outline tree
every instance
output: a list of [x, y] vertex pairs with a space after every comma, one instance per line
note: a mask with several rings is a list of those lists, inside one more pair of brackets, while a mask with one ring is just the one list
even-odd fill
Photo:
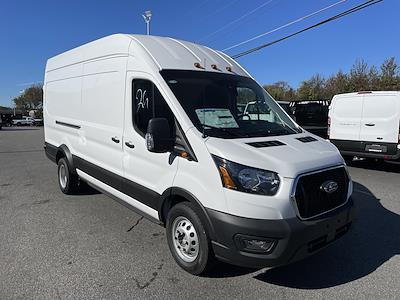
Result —
[[269, 85], [265, 85], [264, 88], [274, 99], [279, 100], [283, 100], [292, 101], [296, 99], [296, 93], [295, 91], [287, 82], [283, 81], [279, 81]]
[[381, 87], [381, 82], [380, 75], [376, 67], [374, 66], [373, 65], [370, 69], [368, 74], [369, 86], [368, 90], [375, 91], [375, 90], [379, 90]]
[[380, 82], [380, 88], [383, 90], [393, 90], [400, 89], [400, 82], [398, 73], [399, 71], [398, 66], [396, 62], [394, 57], [392, 57], [385, 60], [380, 67], [381, 71]]
[[343, 93], [350, 92], [349, 79], [348, 75], [339, 70], [336, 74], [331, 76], [326, 80], [325, 85], [325, 99], [332, 99], [334, 95]]
[[14, 98], [13, 101], [17, 109], [20, 109], [26, 113], [32, 110], [37, 111], [39, 116], [40, 115], [42, 114], [43, 98], [43, 93], [42, 86], [38, 85], [34, 85], [24, 90], [24, 92], [19, 96]]
[[374, 66], [369, 67], [363, 59], [357, 59], [347, 74], [340, 70], [335, 74], [325, 80], [323, 76], [319, 74], [314, 75], [308, 80], [302, 82], [297, 90], [291, 88], [285, 81], [281, 81], [268, 85], [263, 86], [276, 100], [330, 100], [334, 95], [344, 93], [363, 91], [400, 90], [400, 69], [396, 62], [395, 58], [392, 57], [385, 60], [382, 64], [379, 69]]
[[349, 83], [352, 91], [362, 91], [369, 90], [369, 72], [370, 72], [368, 64], [362, 59], [358, 59], [353, 65], [350, 71]]
[[325, 98], [325, 79], [320, 74], [316, 74], [311, 77], [311, 79], [302, 82], [297, 92], [298, 96], [298, 100], [324, 100]]

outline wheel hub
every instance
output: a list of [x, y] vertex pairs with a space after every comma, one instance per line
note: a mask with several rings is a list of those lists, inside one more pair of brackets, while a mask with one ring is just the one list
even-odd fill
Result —
[[67, 172], [65, 167], [62, 163], [59, 170], [59, 178], [61, 186], [64, 189], [66, 187], [67, 183]]
[[199, 245], [198, 236], [196, 231], [192, 223], [186, 217], [180, 216], [175, 219], [173, 223], [172, 229], [172, 233], [175, 250], [178, 255], [182, 259], [186, 262], [193, 262], [197, 258], [199, 251]]

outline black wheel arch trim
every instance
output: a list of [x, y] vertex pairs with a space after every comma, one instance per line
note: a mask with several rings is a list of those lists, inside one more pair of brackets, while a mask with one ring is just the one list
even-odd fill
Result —
[[166, 190], [163, 193], [160, 197], [159, 205], [158, 210], [159, 214], [159, 218], [165, 226], [167, 216], [166, 214], [166, 210], [172, 208], [168, 206], [168, 202], [172, 200], [174, 196], [178, 196], [195, 205], [196, 211], [207, 230], [209, 234], [211, 239], [214, 240], [216, 236], [215, 235], [215, 230], [210, 218], [205, 208], [197, 198], [190, 192], [182, 188], [178, 187], [171, 187]]
[[68, 165], [70, 169], [73, 174], [76, 174], [76, 170], [75, 166], [71, 152], [68, 147], [64, 144], [63, 144], [58, 147], [51, 144], [47, 142], [46, 141], [44, 147], [46, 155], [49, 159], [55, 163], [59, 162], [58, 161], [57, 157], [58, 158], [60, 154], [64, 157], [66, 158]]
[[66, 159], [69, 167], [70, 167], [70, 169], [71, 173], [75, 174], [77, 173], [76, 170], [74, 162], [73, 157], [68, 147], [64, 144], [63, 144], [59, 146], [59, 151], [61, 151]]

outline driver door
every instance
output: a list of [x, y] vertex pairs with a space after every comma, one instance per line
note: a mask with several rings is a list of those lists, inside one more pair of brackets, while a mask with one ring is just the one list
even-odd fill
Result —
[[159, 196], [168, 188], [172, 186], [174, 177], [177, 171], [178, 162], [171, 153], [153, 153], [148, 151], [146, 145], [144, 138], [149, 120], [154, 117], [166, 117], [170, 126], [171, 132], [174, 132], [174, 116], [163, 96], [162, 91], [159, 90], [153, 78], [150, 74], [139, 72], [127, 72], [127, 93], [125, 99], [125, 114], [123, 140], [123, 160], [124, 178], [123, 188], [126, 194], [148, 206], [156, 210], [158, 209], [159, 201]]

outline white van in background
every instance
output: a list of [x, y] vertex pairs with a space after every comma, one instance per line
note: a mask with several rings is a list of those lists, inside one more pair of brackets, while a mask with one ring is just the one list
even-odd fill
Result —
[[373, 92], [363, 92], [335, 95], [330, 106], [329, 115], [329, 139], [340, 151], [345, 158], [351, 160], [354, 156], [376, 158], [388, 160], [396, 160], [400, 158], [400, 92], [396, 91], [385, 91]]
[[[339, 238], [349, 230], [354, 217], [352, 195], [352, 183], [340, 154], [332, 144], [303, 130], [288, 116], [262, 87], [254, 81], [244, 69], [224, 53], [188, 42], [163, 37], [117, 34], [92, 42], [49, 59], [46, 66], [44, 85], [45, 150], [48, 157], [58, 165], [58, 182], [63, 193], [70, 194], [81, 188], [83, 181], [166, 228], [166, 237], [173, 257], [182, 268], [195, 275], [209, 270], [216, 258], [233, 264], [254, 267], [282, 265], [307, 257]], [[258, 105], [250, 118], [242, 111], [249, 103]], [[263, 115], [268, 111], [268, 121]]]

